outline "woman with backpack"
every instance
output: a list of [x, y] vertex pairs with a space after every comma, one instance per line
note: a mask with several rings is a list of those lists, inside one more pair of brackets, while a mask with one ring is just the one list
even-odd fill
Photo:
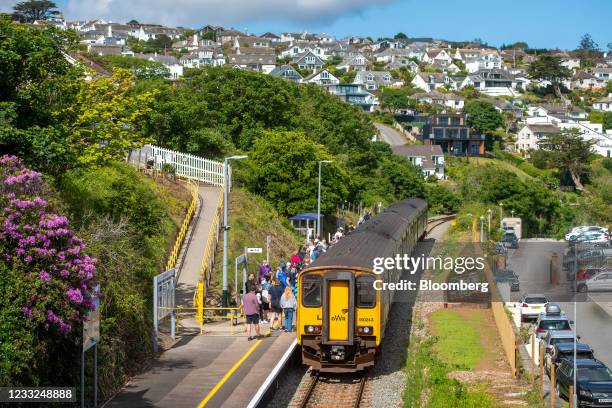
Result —
[[282, 297], [281, 296], [280, 305], [284, 313], [285, 329], [286, 332], [291, 332], [293, 329], [293, 315], [297, 305], [296, 299], [290, 286], [287, 286]]

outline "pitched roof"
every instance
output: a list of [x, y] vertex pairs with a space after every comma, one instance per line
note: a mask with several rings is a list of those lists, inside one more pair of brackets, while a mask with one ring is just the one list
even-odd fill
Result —
[[417, 93], [413, 95], [416, 99], [426, 99], [453, 100], [462, 101], [466, 100], [462, 96], [451, 93], [442, 93], [434, 91], [424, 93]]
[[440, 145], [418, 145], [407, 145], [395, 146], [391, 149], [397, 154], [414, 157], [417, 156], [427, 156], [436, 155], [443, 156], [443, 151]]
[[537, 133], [549, 133], [549, 134], [562, 132], [561, 131], [561, 129], [554, 125], [544, 124], [536, 125], [538, 124], [529, 124], [525, 126], [530, 129], [532, 132]]
[[327, 68], [324, 68], [313, 73], [304, 78], [304, 81], [308, 81], [314, 78], [323, 72], [326, 71], [328, 72], [330, 76], [337, 79]]
[[275, 55], [263, 54], [229, 54], [228, 57], [228, 64], [249, 65], [276, 65], [276, 59]]
[[445, 82], [447, 75], [443, 73], [442, 73], [421, 72], [416, 75], [420, 77], [426, 82], [429, 83], [432, 78], [434, 83], [439, 83], [446, 83]]

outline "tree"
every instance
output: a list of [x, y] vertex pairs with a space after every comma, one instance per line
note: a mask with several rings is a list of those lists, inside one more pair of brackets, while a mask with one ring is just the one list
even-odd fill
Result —
[[509, 134], [510, 129], [512, 129], [515, 124], [517, 120], [516, 116], [513, 113], [509, 112], [502, 112], [502, 118], [504, 130], [504, 132], [506, 136], [506, 138]]
[[581, 178], [588, 175], [589, 169], [589, 160], [592, 154], [592, 147], [597, 141], [583, 139], [581, 135], [581, 131], [575, 128], [570, 128], [555, 134], [550, 134], [538, 142], [541, 148], [551, 152], [550, 159], [557, 167], [569, 173], [577, 190], [583, 191], [584, 187], [582, 183]]
[[13, 8], [16, 13], [25, 17], [26, 21], [31, 22], [38, 20], [46, 20], [54, 16], [56, 16], [60, 13], [57, 9], [57, 5], [53, 1], [41, 0], [29, 0], [17, 3]]
[[598, 50], [598, 45], [592, 38], [590, 34], [587, 33], [582, 36], [577, 49], [579, 51], [585, 51], [589, 52]]
[[394, 113], [401, 109], [405, 109], [409, 107], [409, 100], [405, 91], [401, 89], [389, 88], [383, 88], [380, 94], [380, 99], [381, 107], [386, 110], [390, 113]]
[[408, 37], [405, 33], [401, 32], [397, 33], [394, 37], [394, 39], [408, 39]]
[[467, 117], [468, 123], [473, 130], [479, 133], [491, 134], [499, 127], [503, 126], [503, 122], [501, 114], [499, 113], [491, 103], [483, 100], [470, 100], [465, 104], [464, 111], [468, 116]]
[[129, 21], [125, 24], [132, 25], [136, 25], [140, 24], [137, 20], [133, 19]]
[[612, 42], [609, 42], [607, 45], [608, 52], [612, 52]]
[[527, 72], [530, 78], [534, 79], [550, 81], [553, 87], [554, 92], [557, 97], [564, 100], [566, 99], [560, 89], [560, 84], [562, 80], [571, 77], [571, 71], [567, 68], [561, 65], [562, 61], [560, 57], [549, 55], [540, 55], [537, 59], [530, 64]]

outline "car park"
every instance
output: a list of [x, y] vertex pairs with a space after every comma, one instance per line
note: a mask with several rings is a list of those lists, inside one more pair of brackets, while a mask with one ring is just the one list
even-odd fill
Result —
[[607, 292], [612, 292], [612, 271], [607, 271], [605, 272], [601, 272], [585, 282], [585, 283], [577, 289], [581, 292], [600, 292], [598, 291]]
[[[544, 356], [544, 369], [547, 375], [550, 377], [550, 370], [553, 363], [558, 367], [562, 359], [573, 359], [574, 353], [574, 349], [573, 334], [570, 342], [563, 342], [557, 343], [546, 349]], [[576, 342], [576, 353], [577, 359], [595, 359], [594, 353], [590, 346], [584, 343]]]
[[592, 244], [600, 246], [605, 246], [609, 245], [609, 235], [605, 233], [597, 232], [590, 232], [588, 233], [581, 234], [569, 240], [569, 244], [578, 244], [585, 243]]
[[509, 283], [511, 292], [516, 292], [520, 291], [520, 285], [519, 278], [513, 270], [507, 269], [502, 269], [495, 272], [495, 277], [496, 283]]
[[[594, 359], [577, 359], [576, 362], [577, 371], [576, 375], [577, 379], [576, 388], [577, 402], [579, 407], [612, 407], [612, 372], [605, 364], [598, 360]], [[556, 371], [556, 379], [555, 390], [558, 395], [565, 400], [569, 400], [570, 386], [573, 385], [574, 365], [573, 359], [569, 358], [560, 359], [559, 365]]]
[[565, 240], [568, 241], [572, 240], [581, 235], [586, 233], [593, 232], [598, 232], [602, 233], [609, 234], [608, 228], [597, 226], [583, 226], [574, 228], [565, 235]]
[[548, 300], [545, 295], [539, 294], [527, 294], [521, 299], [520, 304], [520, 311], [521, 323], [531, 319], [537, 319], [540, 314], [545, 310], [545, 307], [548, 302]]

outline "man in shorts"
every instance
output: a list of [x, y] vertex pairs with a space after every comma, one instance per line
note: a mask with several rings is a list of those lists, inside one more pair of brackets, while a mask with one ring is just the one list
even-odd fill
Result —
[[[243, 297], [243, 310], [246, 317], [248, 340], [250, 341], [254, 339], [260, 337], [259, 314], [259, 303], [257, 298], [256, 289], [255, 285], [249, 285], [248, 289], [248, 293]], [[254, 327], [256, 336], [251, 336]]]

